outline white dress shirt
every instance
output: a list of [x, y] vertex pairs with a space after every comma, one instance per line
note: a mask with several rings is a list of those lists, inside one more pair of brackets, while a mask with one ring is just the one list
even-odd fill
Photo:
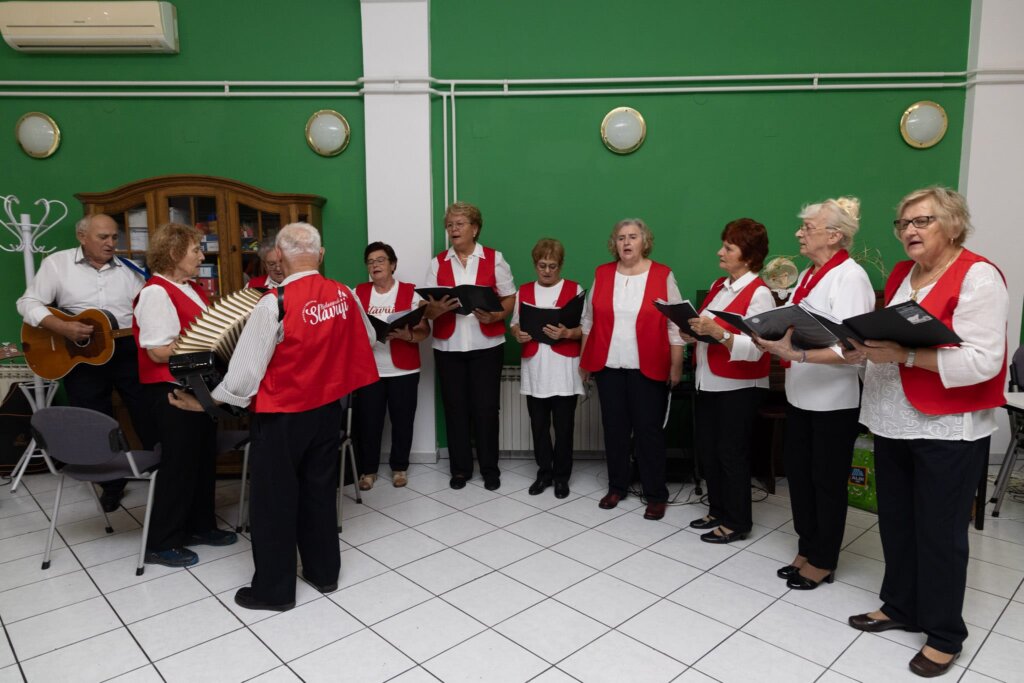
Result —
[[[707, 360], [708, 343], [698, 341], [696, 345], [696, 357], [697, 361], [695, 374], [696, 388], [703, 391], [729, 391], [748, 388], [769, 388], [769, 378], [747, 379], [736, 379], [716, 376], [712, 371]], [[721, 289], [700, 315], [713, 318], [712, 310], [724, 310], [759, 274], [749, 271], [730, 284], [727, 278]], [[762, 355], [749, 336], [734, 333], [732, 337], [732, 348], [730, 354], [730, 361], [758, 361]], [[766, 287], [758, 287], [754, 294], [744, 317], [762, 313], [775, 307], [775, 302], [770, 290]]]
[[[859, 366], [842, 364], [832, 365], [794, 362], [786, 371], [785, 386], [787, 400], [792, 406], [809, 411], [825, 411], [858, 408], [860, 397]], [[876, 297], [868, 276], [862, 267], [851, 258], [828, 271], [805, 298], [808, 304], [819, 310], [841, 320], [874, 310]], [[842, 358], [841, 347], [837, 345], [830, 350]], [[807, 269], [799, 275], [798, 282], [802, 282]], [[785, 305], [792, 305], [792, 297]]]
[[[472, 315], [455, 315], [455, 328], [451, 337], [447, 339], [433, 338], [432, 347], [437, 350], [459, 352], [484, 349], [500, 345], [505, 341], [504, 335], [489, 337], [483, 334], [478, 319]], [[485, 257], [482, 245], [477, 244], [464, 267], [451, 246], [443, 257], [450, 262], [456, 286], [464, 284], [475, 284], [479, 262]], [[511, 270], [501, 252], [495, 251], [495, 274], [497, 294], [501, 298], [513, 295], [517, 292]], [[439, 265], [436, 257], [431, 259], [426, 280], [426, 287], [438, 287], [437, 274]]]
[[[578, 372], [580, 357], [568, 357], [555, 352], [550, 344], [538, 343], [538, 350], [534, 356], [521, 359], [521, 394], [541, 398], [560, 396], [582, 395], [584, 391], [582, 381]], [[564, 279], [551, 286], [542, 286], [538, 281], [534, 286], [535, 306], [555, 308], [565, 283]], [[519, 325], [519, 294], [517, 293], [511, 325]], [[575, 291], [576, 296], [583, 289], [577, 283]]]
[[[951, 388], [974, 385], [992, 378], [1000, 371], [1005, 360], [1008, 295], [1004, 282], [996, 269], [988, 263], [979, 262], [972, 265], [965, 275], [953, 317], [953, 328], [963, 341], [958, 347], [938, 348], [938, 373], [944, 387]], [[944, 415], [921, 414], [909, 401], [904, 392], [898, 365], [894, 363], [878, 364], [867, 362], [860, 421], [876, 435], [894, 439], [930, 439], [974, 441], [990, 435], [997, 429], [994, 409]], [[894, 305], [909, 300], [911, 292], [909, 272], [889, 304]], [[934, 288], [934, 283], [920, 290], [918, 300], [922, 300]]]
[[[141, 291], [135, 311], [136, 320], [139, 326], [139, 346], [147, 349], [163, 347], [176, 340], [179, 336], [181, 329], [178, 313], [167, 291], [161, 286], [156, 285], [146, 287]], [[178, 284], [159, 274], [155, 274], [154, 278], [160, 278], [180, 290], [204, 311], [208, 308], [192, 287], [187, 284]]]
[[[277, 346], [284, 338], [283, 321], [278, 321], [278, 303], [276, 294], [269, 293], [260, 299], [246, 323], [240, 336], [227, 371], [222, 381], [210, 394], [217, 401], [246, 408], [257, 392]], [[376, 334], [354, 292], [349, 292], [355, 303], [355, 309], [359, 311], [371, 345], [375, 342]], [[315, 270], [296, 272], [285, 278], [281, 285], [285, 286], [303, 277], [316, 274]]]
[[[395, 308], [399, 288], [399, 284], [396, 280], [391, 289], [383, 294], [377, 292], [376, 287], [371, 286], [370, 306], [366, 313], [387, 323], [388, 316], [398, 312]], [[372, 348], [378, 371], [379, 377], [391, 377], [417, 373], [420, 369], [405, 370], [396, 367], [392, 360], [390, 340], [383, 343], [376, 342], [374, 337]], [[412, 308], [416, 308], [423, 298], [417, 293], [413, 291]]]
[[44, 318], [52, 314], [46, 307], [51, 305], [77, 314], [86, 309], [95, 308], [106, 310], [114, 316], [120, 329], [131, 328], [133, 300], [144, 284], [144, 279], [116, 257], [99, 269], [94, 268], [85, 258], [81, 247], [54, 252], [43, 260], [32, 282], [17, 302], [17, 309], [27, 325], [38, 326]]
[[[605, 367], [625, 369], [639, 369], [639, 353], [636, 332], [636, 321], [643, 303], [649, 271], [636, 275], [625, 275], [616, 271], [613, 289], [613, 306], [614, 318], [612, 335]], [[593, 283], [586, 298], [581, 325], [583, 334], [588, 336], [593, 326], [593, 304], [592, 300], [594, 289]], [[670, 271], [667, 277], [667, 301], [672, 302], [680, 302], [682, 298], [673, 273]], [[665, 318], [667, 336], [670, 344], [674, 346], [683, 346], [684, 342], [679, 333], [679, 328], [667, 318]]]

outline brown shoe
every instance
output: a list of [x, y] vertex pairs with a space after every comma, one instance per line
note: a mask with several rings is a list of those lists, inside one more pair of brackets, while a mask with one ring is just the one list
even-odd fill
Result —
[[944, 663], [935, 662], [924, 655], [923, 651], [919, 651], [909, 662], [909, 668], [915, 674], [922, 677], [936, 677], [945, 674], [953, 667], [954, 663], [959, 657], [961, 653], [956, 653], [948, 662]]
[[402, 487], [406, 486], [408, 480], [406, 471], [394, 471], [393, 474], [393, 487]]
[[358, 482], [358, 486], [359, 490], [364, 491], [371, 490], [376, 480], [377, 476], [376, 474], [365, 474], [360, 477]]
[[609, 491], [599, 502], [599, 507], [603, 509], [614, 509], [624, 497], [623, 495]]
[[648, 520], [659, 520], [664, 517], [667, 504], [666, 502], [652, 502], [648, 503], [643, 517]]

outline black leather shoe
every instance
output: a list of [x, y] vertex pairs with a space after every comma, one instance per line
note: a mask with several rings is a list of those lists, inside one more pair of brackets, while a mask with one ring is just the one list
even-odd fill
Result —
[[484, 485], [485, 489], [489, 491], [494, 491], [500, 488], [501, 483], [499, 478], [496, 477], [491, 479], [486, 479]]
[[705, 519], [703, 517], [692, 521], [688, 524], [691, 528], [700, 529], [712, 529], [718, 526], [719, 522], [714, 518]]
[[124, 488], [115, 490], [105, 489], [104, 488], [100, 496], [100, 504], [104, 512], [109, 513], [115, 512], [119, 508], [121, 499], [124, 495]]
[[727, 544], [736, 541], [745, 539], [747, 536], [747, 532], [733, 531], [726, 534], [717, 534], [715, 529], [700, 536], [700, 539], [705, 542], [715, 544]]
[[834, 570], [818, 582], [803, 576], [798, 573], [787, 579], [787, 587], [796, 590], [812, 590], [817, 588], [823, 583], [833, 583], [835, 578]]
[[459, 490], [464, 488], [466, 484], [466, 478], [460, 475], [456, 475], [451, 477], [449, 484], [451, 489]]
[[325, 594], [333, 592], [338, 589], [338, 583], [337, 581], [327, 584], [318, 584], [303, 575], [304, 580], [306, 581], [314, 588], [318, 591]]
[[559, 499], [563, 499], [569, 496], [570, 491], [569, 486], [567, 482], [554, 482], [554, 496]]
[[603, 509], [614, 509], [624, 497], [623, 495], [609, 491], [599, 502], [599, 507]]
[[792, 565], [787, 565], [777, 570], [777, 577], [784, 579], [789, 579], [799, 574], [799, 567]]
[[909, 668], [915, 674], [922, 677], [936, 677], [945, 674], [953, 667], [954, 663], [959, 657], [961, 653], [956, 653], [947, 663], [938, 663], [928, 658], [924, 655], [923, 651], [919, 651], [909, 662]]
[[920, 632], [921, 629], [890, 619], [876, 619], [869, 616], [870, 615], [866, 613], [849, 617], [848, 624], [852, 627], [859, 630], [868, 632], [877, 633], [889, 630], [904, 630], [910, 632]]
[[234, 601], [241, 607], [252, 610], [285, 611], [292, 609], [295, 605], [294, 601], [288, 603], [272, 604], [256, 599], [252, 594], [252, 587], [243, 587], [238, 590], [234, 597]]
[[543, 479], [539, 478], [529, 487], [528, 491], [529, 495], [539, 495], [548, 487], [552, 484], [552, 479]]

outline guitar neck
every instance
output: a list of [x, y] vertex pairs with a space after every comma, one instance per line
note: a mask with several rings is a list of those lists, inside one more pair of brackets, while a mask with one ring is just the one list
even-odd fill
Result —
[[129, 328], [127, 329], [117, 329], [111, 331], [111, 336], [115, 339], [133, 335], [133, 330]]

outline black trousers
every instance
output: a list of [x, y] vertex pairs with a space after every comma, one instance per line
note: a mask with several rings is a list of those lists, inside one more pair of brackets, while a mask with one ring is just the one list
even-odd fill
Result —
[[794, 526], [799, 537], [798, 552], [816, 568], [832, 570], [836, 568], [842, 543], [847, 512], [848, 485], [853, 448], [859, 429], [857, 408], [828, 411], [808, 411], [787, 404], [784, 455], [784, 466], [789, 484]]
[[166, 397], [175, 385], [160, 383], [146, 386], [155, 410], [160, 433], [161, 461], [157, 477], [147, 547], [151, 551], [161, 551], [184, 546], [191, 535], [216, 528], [215, 513], [216, 424], [206, 413], [181, 410], [169, 404]]
[[745, 388], [736, 390], [719, 392], [698, 391], [695, 410], [696, 422], [695, 445], [708, 490], [709, 515], [731, 531], [749, 532], [752, 527], [751, 483], [750, 465], [753, 430], [758, 410], [768, 390], [757, 388]]
[[[566, 483], [570, 480], [573, 462], [573, 442], [574, 420], [577, 403], [577, 395], [540, 398], [530, 396], [526, 396], [528, 411], [530, 416], [535, 458], [538, 466], [537, 478]], [[555, 434], [553, 444], [550, 430], [553, 421]]]
[[404, 471], [408, 469], [413, 433], [420, 372], [381, 378], [376, 382], [357, 390], [354, 406], [355, 442], [359, 474], [375, 474], [379, 467], [382, 436], [386, 411], [390, 416], [392, 428], [389, 464], [392, 471]]
[[255, 413], [252, 418], [250, 451], [252, 544], [255, 572], [252, 583], [253, 595], [258, 600], [274, 604], [294, 602], [296, 589], [296, 545], [303, 564], [303, 575], [316, 585], [328, 585], [337, 581], [340, 569], [340, 550], [337, 529], [337, 488], [342, 410], [337, 401], [318, 408], [298, 413]]
[[464, 352], [445, 352], [433, 350], [444, 408], [451, 475], [471, 478], [473, 471], [472, 433], [481, 474], [485, 480], [497, 479], [500, 475], [498, 464], [500, 391], [500, 381], [504, 350], [502, 344], [491, 348]]
[[990, 446], [988, 437], [973, 442], [926, 439], [900, 440], [875, 437], [879, 525], [885, 560], [885, 573], [880, 594], [883, 604], [882, 611], [892, 619], [921, 628], [927, 635], [927, 645], [947, 654], [959, 653], [968, 631], [962, 617], [969, 553], [968, 532], [972, 503]]
[[[137, 350], [134, 339], [130, 337], [116, 339], [114, 354], [108, 363], [100, 366], [81, 364], [74, 368], [63, 380], [70, 405], [95, 410], [113, 417], [112, 392], [116, 388], [129, 413], [133, 426], [145, 450], [151, 450], [159, 440], [155, 410], [151, 403], [151, 394], [139, 383]], [[110, 482], [103, 482], [103, 488], [115, 491], [123, 489], [126, 481], [121, 479]]]
[[648, 502], [665, 502], [669, 498], [666, 483], [666, 457], [663, 424], [669, 389], [666, 383], [649, 379], [638, 370], [606, 368], [594, 374], [600, 397], [609, 481], [609, 492], [626, 495], [632, 481], [630, 456], [631, 445], [635, 444], [633, 455], [637, 462], [644, 496]]

